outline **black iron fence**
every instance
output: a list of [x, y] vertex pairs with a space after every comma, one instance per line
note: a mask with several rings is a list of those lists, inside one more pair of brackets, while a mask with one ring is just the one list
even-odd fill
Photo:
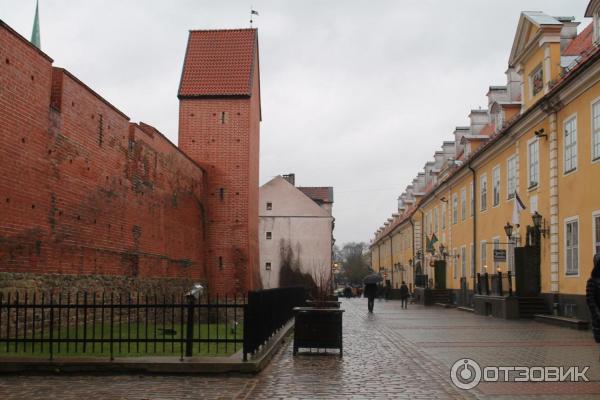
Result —
[[193, 296], [151, 296], [97, 293], [83, 293], [74, 295], [27, 293], [0, 293], [0, 354], [17, 356], [30, 354], [52, 358], [56, 355], [95, 355], [126, 356], [157, 354], [186, 356], [199, 355], [230, 354], [240, 349], [244, 341], [244, 309], [247, 299], [240, 297], [204, 297], [198, 300]]
[[0, 355], [17, 356], [29, 355], [53, 357], [59, 355], [111, 356], [143, 356], [152, 354], [177, 356], [228, 355], [243, 349], [244, 361], [248, 354], [253, 354], [293, 317], [293, 307], [305, 305], [306, 291], [302, 288], [283, 288], [249, 292], [248, 297], [208, 296], [197, 298], [191, 295], [152, 296], [108, 293], [80, 293], [72, 295], [20, 292], [0, 294]]
[[512, 275], [511, 271], [505, 272], [497, 271], [499, 272], [493, 274], [483, 273], [477, 273], [477, 293], [481, 295], [508, 296], [512, 296], [513, 292], [512, 281]]
[[288, 322], [294, 317], [293, 308], [304, 305], [307, 298], [307, 294], [305, 289], [301, 287], [294, 288], [280, 288], [249, 292], [247, 305], [245, 307], [243, 356], [246, 361], [248, 354], [253, 354], [272, 337]]

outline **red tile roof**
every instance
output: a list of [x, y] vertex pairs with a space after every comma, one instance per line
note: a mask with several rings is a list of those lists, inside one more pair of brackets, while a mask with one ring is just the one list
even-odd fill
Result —
[[210, 96], [230, 96], [243, 95], [250, 96], [252, 88], [252, 76], [254, 60], [257, 53], [257, 29], [234, 29], [232, 30], [202, 30], [190, 31], [179, 91], [179, 96], [185, 97]]
[[593, 27], [593, 23], [590, 23], [584, 30], [580, 32], [578, 36], [565, 48], [562, 55], [567, 56], [578, 56], [593, 46], [592, 41]]
[[333, 187], [298, 187], [299, 190], [303, 192], [303, 193], [314, 201], [318, 202], [327, 203], [333, 203]]

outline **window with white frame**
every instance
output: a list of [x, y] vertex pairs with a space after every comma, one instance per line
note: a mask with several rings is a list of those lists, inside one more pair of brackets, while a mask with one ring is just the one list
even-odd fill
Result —
[[465, 277], [466, 275], [466, 257], [467, 259], [466, 250], [466, 246], [462, 246], [461, 249], [460, 255], [461, 263], [461, 277]]
[[482, 175], [480, 178], [480, 207], [481, 211], [485, 211], [487, 207], [487, 175]]
[[515, 155], [508, 159], [507, 164], [507, 199], [511, 199], [515, 197], [515, 193], [517, 189], [517, 156]]
[[[497, 238], [493, 238], [493, 249], [496, 250], [500, 249], [500, 239], [496, 237]], [[499, 266], [499, 263], [495, 261], [494, 262], [494, 271], [492, 272], [496, 272]]]
[[528, 144], [528, 187], [532, 188], [537, 186], [539, 182], [539, 140], [535, 139]]
[[471, 182], [470, 187], [470, 215], [473, 216], [475, 211], [475, 205], [474, 186], [474, 182]]
[[487, 260], [487, 241], [481, 241], [480, 246], [480, 273], [484, 273], [486, 272]]
[[577, 119], [578, 118], [574, 117], [564, 122], [564, 173], [567, 173], [573, 171], [577, 168]]
[[455, 192], [455, 194], [453, 194], [452, 216], [452, 220], [453, 224], [456, 224], [458, 221], [458, 196]]
[[457, 266], [457, 249], [455, 248], [454, 247], [452, 255], [453, 257], [453, 278], [456, 279], [457, 277]]
[[462, 188], [461, 191], [461, 219], [464, 221], [466, 219], [467, 209], [466, 188]]
[[446, 204], [444, 204], [442, 205], [441, 216], [441, 224], [442, 230], [445, 230], [446, 228]]
[[498, 206], [500, 202], [500, 166], [496, 166], [493, 170], [492, 172], [493, 194], [493, 206]]
[[593, 215], [594, 242], [594, 253], [596, 254], [600, 254], [600, 212], [598, 212]]
[[473, 277], [475, 276], [475, 256], [474, 245], [472, 242], [470, 245], [470, 273], [471, 271], [470, 276]]
[[592, 104], [592, 160], [600, 159], [600, 100]]
[[579, 275], [579, 266], [578, 259], [579, 261], [578, 246], [579, 242], [578, 233], [578, 219], [576, 218], [574, 219], [566, 220], [565, 225], [565, 245], [566, 267], [566, 275]]
[[437, 207], [433, 209], [434, 227], [434, 232], [438, 233], [439, 223], [438, 213], [438, 209]]

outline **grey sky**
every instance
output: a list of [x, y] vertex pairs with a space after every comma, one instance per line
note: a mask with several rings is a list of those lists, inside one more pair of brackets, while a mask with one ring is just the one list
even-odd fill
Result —
[[[254, 21], [259, 29], [263, 119], [261, 130], [261, 184], [280, 173], [296, 172], [296, 183], [305, 186], [334, 186], [337, 242], [368, 241], [376, 229], [395, 211], [397, 197], [444, 140], [450, 140], [454, 126], [467, 124], [469, 110], [486, 104], [485, 95], [490, 84], [505, 84], [504, 72], [521, 10], [540, 10], [552, 15], [575, 16], [584, 28], [591, 20], [582, 18], [588, 0], [447, 0], [359, 1], [337, 0], [288, 1], [114, 0], [40, 0], [42, 49], [55, 60], [55, 65], [66, 68], [133, 119], [154, 125], [177, 144], [178, 102], [176, 96], [189, 29], [249, 27], [250, 3], [260, 14]], [[0, 18], [28, 39], [31, 33], [36, 0], [0, 0]]]

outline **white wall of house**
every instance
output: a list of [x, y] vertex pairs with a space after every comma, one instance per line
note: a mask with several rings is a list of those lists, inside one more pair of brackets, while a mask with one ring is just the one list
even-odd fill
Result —
[[[264, 289], [279, 287], [280, 272], [282, 264], [282, 253], [291, 249], [293, 256], [293, 263], [301, 272], [308, 273], [314, 277], [324, 275], [328, 278], [331, 270], [332, 230], [333, 218], [331, 214], [331, 204], [325, 204], [322, 208], [298, 189], [283, 178], [278, 176], [261, 187], [259, 194], [259, 233], [260, 255], [260, 274]], [[267, 210], [267, 203], [271, 203], [271, 209]], [[270, 263], [270, 270], [267, 269], [267, 263]], [[269, 231], [271, 239], [266, 238]]]

